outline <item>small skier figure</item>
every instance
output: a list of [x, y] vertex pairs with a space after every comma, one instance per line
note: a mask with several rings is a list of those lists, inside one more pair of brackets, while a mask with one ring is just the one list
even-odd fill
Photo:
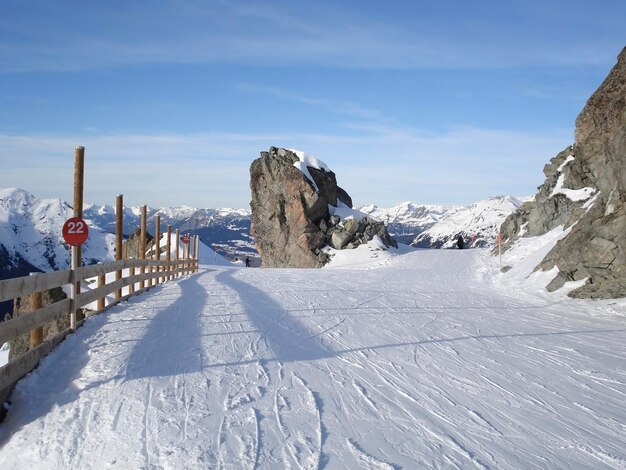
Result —
[[245, 265], [246, 267], [250, 267], [250, 258], [248, 257], [246, 257], [245, 261]]
[[463, 238], [461, 234], [459, 234], [457, 240], [456, 244], [458, 249], [463, 249], [464, 247], [464, 242]]

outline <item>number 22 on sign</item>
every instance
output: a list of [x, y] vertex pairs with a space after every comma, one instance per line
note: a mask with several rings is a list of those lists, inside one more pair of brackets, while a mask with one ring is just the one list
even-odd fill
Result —
[[80, 246], [87, 240], [89, 231], [88, 226], [82, 218], [74, 217], [67, 220], [64, 225], [62, 231], [63, 237], [67, 244], [71, 246]]

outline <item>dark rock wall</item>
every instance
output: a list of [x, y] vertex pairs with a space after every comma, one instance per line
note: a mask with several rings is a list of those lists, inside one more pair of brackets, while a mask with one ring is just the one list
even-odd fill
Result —
[[[618, 56], [618, 62], [598, 89], [589, 99], [576, 121], [575, 144], [558, 155], [544, 168], [546, 179], [534, 201], [524, 205], [504, 222], [502, 230], [506, 248], [522, 233], [526, 236], [540, 235], [557, 226], [571, 227], [571, 232], [554, 247], [538, 267], [546, 271], [557, 265], [560, 274], [547, 286], [549, 291], [560, 288], [566, 281], [588, 279], [585, 285], [571, 292], [569, 296], [583, 298], [614, 298], [626, 296], [626, 47]], [[573, 201], [563, 194], [552, 194], [559, 175], [558, 170], [570, 154], [574, 159], [562, 168], [564, 189], [594, 188], [595, 192], [591, 197], [583, 201]]]

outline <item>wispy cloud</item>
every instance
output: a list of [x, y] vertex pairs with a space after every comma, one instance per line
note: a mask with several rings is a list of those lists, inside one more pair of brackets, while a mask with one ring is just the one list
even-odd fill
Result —
[[413, 129], [372, 126], [358, 128], [344, 134], [316, 134], [294, 133], [259, 135], [216, 133], [141, 135], [0, 135], [0, 166], [4, 169], [0, 175], [0, 187], [19, 186], [41, 196], [69, 199], [72, 193], [73, 149], [76, 144], [86, 146], [86, 201], [109, 204], [119, 192], [129, 204], [172, 205], [194, 205], [200, 207], [247, 206], [249, 201], [249, 166], [259, 153], [273, 145], [303, 149], [325, 161], [337, 175], [339, 184], [351, 194], [356, 204], [376, 203], [380, 205], [391, 205], [404, 200], [426, 203], [456, 204], [473, 202], [494, 194], [531, 194], [542, 181], [541, 168], [551, 157], [571, 142], [569, 131], [541, 134], [462, 128], [438, 134]]
[[355, 102], [347, 101], [334, 101], [322, 98], [315, 98], [275, 87], [262, 86], [249, 83], [241, 83], [237, 86], [242, 90], [272, 96], [281, 99], [306, 105], [321, 108], [329, 112], [359, 118], [382, 120], [384, 119], [383, 115], [376, 110], [368, 109], [360, 104]]
[[[430, 6], [428, 12], [415, 11], [413, 2], [400, 3], [396, 14], [382, 18], [373, 10], [323, 1], [312, 3], [275, 1], [259, 3], [243, 2], [175, 0], [167, 2], [131, 2], [124, 4], [117, 2], [56, 2], [52, 4], [9, 1], [3, 8], [0, 30], [4, 39], [0, 49], [0, 70], [5, 72], [31, 70], [77, 70], [147, 64], [175, 64], [236, 63], [263, 65], [298, 65], [311, 64], [337, 67], [398, 68], [472, 68], [541, 65], [590, 65], [611, 63], [623, 42], [622, 28], [607, 21], [593, 27], [586, 23], [586, 10], [593, 8], [595, 16], [605, 16], [593, 5], [569, 9], [564, 1], [563, 9], [551, 12], [570, 27], [566, 39], [549, 32], [555, 26], [543, 3], [528, 2], [525, 9], [507, 13], [523, 16], [519, 25], [506, 22], [507, 12], [474, 6], [461, 7], [457, 2], [437, 2], [439, 7]], [[587, 30], [576, 28], [577, 23], [589, 25]], [[623, 7], [617, 7], [616, 14], [624, 14]], [[404, 8], [410, 10], [406, 16], [401, 15]], [[601, 25], [603, 35], [596, 34]]]

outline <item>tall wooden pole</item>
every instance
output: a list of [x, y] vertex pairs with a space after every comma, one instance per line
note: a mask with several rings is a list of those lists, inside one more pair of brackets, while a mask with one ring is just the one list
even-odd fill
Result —
[[[123, 238], [123, 195], [117, 195], [116, 200], [116, 261], [121, 261], [123, 258], [122, 248]], [[116, 291], [115, 296], [116, 300], [121, 299], [122, 295], [122, 290], [121, 288]], [[122, 271], [118, 270], [116, 273], [116, 281], [122, 280]]]
[[[83, 212], [84, 176], [84, 146], [75, 146], [74, 177], [74, 196], [73, 200], [74, 216], [82, 218]], [[71, 284], [70, 303], [71, 307], [70, 316], [70, 325], [71, 331], [76, 331], [77, 322], [80, 320], [80, 315], [75, 306], [75, 300], [80, 291], [80, 282], [73, 281]], [[71, 251], [71, 257], [70, 268], [73, 272], [82, 265], [82, 252], [81, 247], [72, 246]], [[74, 272], [70, 276], [74, 278]]]
[[[74, 217], [78, 217], [82, 218], [83, 214], [84, 175], [84, 147], [78, 145], [75, 149], [74, 178], [74, 192], [73, 199]], [[79, 246], [77, 251], [79, 259], [78, 266], [82, 266], [82, 251]], [[77, 293], [81, 292], [79, 289]]]
[[[141, 223], [140, 227], [139, 256], [140, 260], [145, 260], [146, 244], [146, 224], [147, 206], [143, 205], [141, 208]], [[145, 283], [144, 279], [141, 279], [140, 284], [140, 289], [143, 289], [145, 287]], [[145, 274], [145, 265], [142, 264], [140, 270], [141, 275]]]

